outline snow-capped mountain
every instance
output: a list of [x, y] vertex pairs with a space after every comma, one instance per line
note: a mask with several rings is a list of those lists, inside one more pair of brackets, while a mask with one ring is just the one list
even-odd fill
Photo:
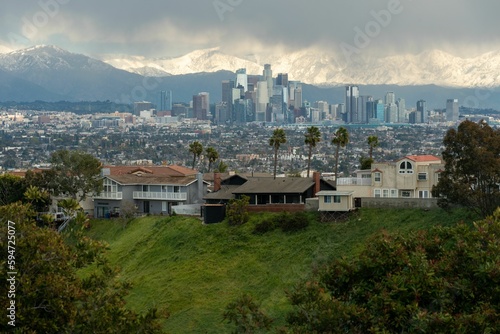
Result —
[[[451, 87], [495, 87], [500, 86], [500, 52], [492, 52], [471, 58], [462, 58], [437, 50], [427, 51], [416, 55], [410, 54], [378, 58], [358, 57], [352, 61], [341, 55], [328, 54], [317, 50], [304, 50], [282, 55], [250, 55], [243, 58], [225, 54], [216, 48], [203, 50], [198, 50], [177, 58], [113, 57], [102, 60], [116, 67], [133, 73], [163, 76], [165, 72], [173, 75], [206, 72], [215, 72], [221, 70], [235, 71], [240, 68], [246, 68], [248, 74], [262, 74], [263, 65], [267, 63], [271, 64], [274, 73], [288, 73], [291, 80], [299, 80], [306, 83], [317, 85], [342, 85], [348, 83], [354, 83], [364, 85], [392, 84], [397, 85], [423, 85], [432, 84]], [[145, 73], [145, 69], [155, 69]]]

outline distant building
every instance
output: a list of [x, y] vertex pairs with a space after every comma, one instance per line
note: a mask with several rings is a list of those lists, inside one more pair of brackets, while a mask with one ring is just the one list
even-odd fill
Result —
[[416, 123], [427, 123], [428, 121], [428, 116], [427, 105], [425, 100], [420, 100], [418, 101], [417, 102], [416, 119]]
[[447, 100], [446, 109], [446, 120], [450, 122], [455, 122], [459, 120], [459, 110], [458, 99], [449, 99]]
[[209, 99], [209, 93], [205, 92], [202, 92], [197, 95], [193, 96], [193, 117], [199, 120], [205, 120], [209, 119], [210, 104]]
[[396, 103], [396, 99], [395, 94], [394, 92], [387, 92], [386, 95], [385, 100], [385, 104], [387, 105], [391, 104], [395, 104]]
[[140, 115], [140, 112], [146, 110], [150, 110], [154, 108], [153, 103], [147, 101], [143, 101], [141, 102], [134, 102], [134, 114], [136, 115]]
[[342, 117], [343, 120], [348, 123], [354, 123], [358, 122], [358, 106], [357, 108], [359, 94], [359, 90], [358, 86], [351, 85], [347, 85], [345, 88], [346, 93], [345, 96], [345, 106], [346, 108], [345, 113]]
[[160, 97], [159, 110], [162, 111], [171, 111], [172, 109], [172, 91], [170, 90], [166, 91], [161, 91], [160, 93]]
[[234, 87], [242, 86], [244, 89], [244, 94], [247, 90], [248, 92], [248, 76], [245, 68], [241, 68], [243, 69], [238, 69], [236, 72], [236, 81]]

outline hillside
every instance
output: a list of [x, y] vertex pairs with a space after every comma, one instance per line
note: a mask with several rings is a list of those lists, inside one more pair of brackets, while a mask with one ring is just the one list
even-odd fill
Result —
[[311, 271], [332, 257], [353, 256], [362, 249], [364, 241], [370, 236], [383, 230], [403, 232], [419, 228], [428, 228], [437, 224], [450, 225], [464, 219], [465, 211], [446, 212], [439, 209], [428, 211], [417, 209], [399, 210], [363, 209], [345, 223], [318, 223], [311, 215], [311, 223], [305, 231], [293, 233], [285, 233], [279, 230], [262, 235], [252, 234], [253, 226], [266, 215], [253, 215], [251, 221], [242, 227], [231, 227], [226, 224], [202, 225], [199, 219], [187, 217], [147, 217], [136, 219], [125, 227], [120, 220], [104, 220], [94, 221], [88, 235], [106, 241], [110, 244], [109, 258], [112, 263], [122, 268], [122, 277], [131, 281], [134, 287], [128, 298], [129, 306], [135, 310], [142, 311], [149, 307], [167, 307], [172, 316], [164, 322], [167, 333], [229, 333], [232, 327], [222, 322], [222, 313], [226, 305], [244, 292], [252, 295], [266, 313], [276, 319], [276, 325], [284, 325], [284, 316], [290, 308], [284, 291], [308, 276]]

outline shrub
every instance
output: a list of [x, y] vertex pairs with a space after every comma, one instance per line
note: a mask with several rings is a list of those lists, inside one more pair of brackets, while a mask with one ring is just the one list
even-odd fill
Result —
[[261, 235], [274, 230], [278, 228], [280, 226], [278, 226], [276, 221], [273, 216], [273, 218], [268, 219], [264, 219], [264, 220], [256, 224], [253, 231], [253, 234], [257, 234]]
[[282, 212], [278, 217], [278, 224], [280, 228], [281, 228], [283, 232], [294, 232], [299, 231], [305, 229], [309, 225], [309, 221], [307, 215], [303, 212], [293, 213], [293, 214], [286, 212]]

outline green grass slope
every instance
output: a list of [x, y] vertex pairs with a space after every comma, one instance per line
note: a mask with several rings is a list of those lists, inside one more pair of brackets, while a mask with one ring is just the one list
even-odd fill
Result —
[[466, 213], [462, 211], [447, 212], [440, 210], [425, 211], [418, 209], [399, 210], [375, 209], [362, 209], [343, 223], [319, 223], [312, 218], [311, 224], [303, 231], [292, 233], [283, 233], [280, 229], [263, 235], [252, 234], [253, 226], [266, 215], [254, 215], [246, 225], [232, 228], [226, 224], [203, 225], [199, 219], [179, 216], [171, 217], [146, 217], [134, 220], [125, 227], [119, 220], [94, 220], [88, 234], [94, 238], [107, 241], [111, 247], [108, 256], [111, 262], [122, 269], [121, 277], [132, 282], [134, 287], [127, 299], [129, 307], [137, 311], [143, 311], [150, 307], [167, 308], [172, 316], [163, 323], [167, 333], [229, 333], [232, 327], [221, 320], [225, 306], [243, 293], [249, 293], [261, 304], [261, 308], [280, 325], [284, 325], [284, 316], [290, 308], [286, 296], [286, 290], [309, 275], [313, 269], [333, 257], [353, 256], [361, 250], [366, 239], [381, 230], [404, 232], [413, 229], [428, 228], [436, 224], [449, 225], [465, 219]]

